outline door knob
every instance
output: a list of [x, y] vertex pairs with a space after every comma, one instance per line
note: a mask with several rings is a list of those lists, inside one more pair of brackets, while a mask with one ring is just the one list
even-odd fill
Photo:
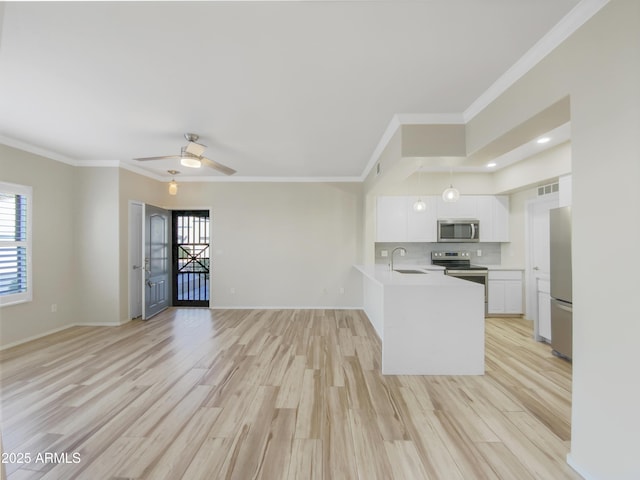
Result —
[[156, 283], [152, 282], [148, 280], [146, 281], [148, 282], [146, 282], [149, 287], [153, 287], [156, 286]]
[[535, 267], [532, 269], [536, 271], [540, 270], [540, 268], [536, 266], [537, 267]]

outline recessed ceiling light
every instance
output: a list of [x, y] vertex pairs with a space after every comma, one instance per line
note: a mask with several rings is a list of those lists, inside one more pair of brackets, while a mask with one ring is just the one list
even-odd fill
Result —
[[497, 164], [496, 162], [491, 162], [486, 165], [487, 168], [492, 168], [498, 165]]
[[537, 140], [538, 145], [539, 144], [543, 144], [549, 142], [551, 140], [550, 137], [542, 137]]

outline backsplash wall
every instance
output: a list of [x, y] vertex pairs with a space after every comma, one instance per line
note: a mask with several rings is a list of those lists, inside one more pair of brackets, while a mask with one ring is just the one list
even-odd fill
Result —
[[[375, 263], [384, 265], [389, 264], [392, 250], [397, 247], [401, 247], [405, 248], [407, 252], [404, 257], [400, 256], [400, 252], [396, 252], [394, 260], [395, 264], [431, 264], [431, 252], [451, 251], [470, 252], [471, 263], [482, 265], [501, 265], [501, 243], [393, 243], [380, 243], [375, 243]], [[382, 250], [387, 250], [388, 257], [382, 257]], [[478, 251], [482, 253], [478, 257]]]

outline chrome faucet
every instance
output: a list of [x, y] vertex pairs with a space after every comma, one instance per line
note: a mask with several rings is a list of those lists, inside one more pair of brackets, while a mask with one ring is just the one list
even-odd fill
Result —
[[391, 271], [394, 271], [394, 253], [399, 250], [400, 252], [401, 250], [401, 255], [407, 254], [406, 253], [406, 249], [402, 247], [397, 247], [393, 249], [391, 253], [390, 268]]

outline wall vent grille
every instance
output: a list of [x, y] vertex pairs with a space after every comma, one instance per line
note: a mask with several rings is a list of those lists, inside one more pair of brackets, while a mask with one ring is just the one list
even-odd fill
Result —
[[557, 183], [551, 183], [553, 184], [549, 184], [537, 187], [537, 192], [538, 196], [546, 195], [558, 192], [559, 190], [559, 184]]

